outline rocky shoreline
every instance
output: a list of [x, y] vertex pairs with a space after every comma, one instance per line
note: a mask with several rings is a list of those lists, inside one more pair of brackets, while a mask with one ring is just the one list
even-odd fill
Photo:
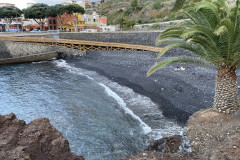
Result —
[[68, 140], [64, 138], [62, 134], [56, 128], [52, 126], [47, 118], [36, 119], [27, 125], [23, 120], [18, 120], [15, 114], [11, 113], [11, 114], [4, 116], [0, 116], [0, 159], [3, 160], [84, 160], [84, 158], [79, 156], [74, 155], [70, 150]]

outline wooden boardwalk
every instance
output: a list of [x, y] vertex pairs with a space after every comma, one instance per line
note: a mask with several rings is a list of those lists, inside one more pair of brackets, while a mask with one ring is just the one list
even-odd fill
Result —
[[92, 50], [119, 50], [138, 51], [149, 51], [158, 52], [162, 49], [158, 47], [147, 46], [141, 45], [137, 45], [118, 43], [103, 42], [91, 41], [76, 40], [64, 39], [59, 39], [45, 38], [25, 37], [12, 37], [0, 36], [0, 40], [7, 41], [22, 42], [27, 43], [42, 44], [47, 45], [51, 45], [62, 46], [70, 48], [77, 49], [85, 51]]

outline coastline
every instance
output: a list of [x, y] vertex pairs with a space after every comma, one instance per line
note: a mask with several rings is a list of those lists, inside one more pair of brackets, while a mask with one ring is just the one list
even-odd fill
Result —
[[[75, 64], [76, 67], [94, 71], [103, 76], [104, 76], [121, 85], [126, 86], [134, 90], [134, 92], [141, 94], [150, 98], [153, 102], [157, 103], [164, 116], [170, 120], [177, 121], [179, 125], [184, 126], [191, 115], [196, 112], [202, 109], [205, 109], [211, 106], [214, 94], [215, 76], [215, 70], [211, 69], [207, 69], [207, 75], [204, 67], [182, 64], [174, 64], [164, 68], [155, 73], [151, 76], [147, 78], [146, 73], [151, 66], [155, 63], [156, 53], [150, 52], [118, 51], [89, 51], [85, 56], [76, 58], [79, 60]], [[178, 56], [178, 54], [191, 55], [190, 53], [182, 50], [174, 50], [166, 56]], [[183, 65], [186, 69], [185, 71], [177, 71], [173, 69], [179, 65]], [[66, 60], [71, 62], [71, 58]]]

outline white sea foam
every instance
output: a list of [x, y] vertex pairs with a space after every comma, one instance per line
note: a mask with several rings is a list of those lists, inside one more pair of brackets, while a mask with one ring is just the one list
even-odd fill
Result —
[[[136, 115], [128, 108], [127, 108], [126, 104], [122, 98], [116, 93], [110, 89], [110, 88], [105, 85], [101, 83], [97, 82], [100, 85], [104, 88], [106, 93], [117, 101], [117, 102], [124, 110], [126, 114], [128, 114], [140, 122], [140, 126], [142, 127], [144, 135], [145, 134], [149, 134], [147, 133], [151, 132], [151, 127], [150, 127], [145, 123]], [[57, 66], [65, 68], [69, 70], [70, 72], [79, 74], [80, 75], [86, 76], [88, 78], [92, 80], [94, 80], [93, 78], [87, 75], [81, 73], [79, 69], [71, 66], [67, 64], [65, 60], [60, 60], [59, 62], [58, 60]]]
[[87, 75], [83, 74], [80, 72], [79, 73], [79, 69], [71, 66], [67, 64], [65, 60], [60, 60], [56, 61], [58, 63], [56, 63], [58, 67], [60, 67], [68, 69], [70, 72], [79, 74], [80, 75], [84, 76], [92, 80], [94, 80], [94, 79]]
[[108, 87], [105, 85], [101, 83], [99, 83], [101, 86], [105, 88], [105, 92], [110, 96], [115, 99], [120, 106], [124, 109], [125, 113], [131, 115], [132, 117], [140, 122], [140, 126], [143, 128], [144, 134], [147, 134], [152, 131], [151, 127], [150, 127], [145, 123], [136, 115], [128, 108], [126, 107], [126, 103], [124, 101], [120, 96], [119, 98], [119, 95], [114, 92]]
[[[128, 114], [138, 121], [139, 121], [144, 133], [149, 135], [153, 139], [158, 139], [164, 137], [178, 134], [182, 134], [183, 128], [178, 125], [174, 122], [168, 120], [164, 117], [159, 109], [158, 105], [152, 102], [150, 98], [139, 94], [134, 92], [132, 89], [125, 86], [122, 86], [115, 82], [114, 82], [107, 78], [99, 75], [95, 72], [73, 67], [68, 64], [63, 60], [59, 60], [54, 62], [56, 62], [57, 66], [68, 69], [70, 72], [84, 76], [96, 82], [104, 88], [106, 93], [117, 101], [118, 104], [122, 107], [126, 114]], [[147, 124], [142, 120], [150, 115], [157, 116], [159, 120], [151, 120], [147, 122], [150, 124]], [[155, 124], [152, 128], [152, 121]]]

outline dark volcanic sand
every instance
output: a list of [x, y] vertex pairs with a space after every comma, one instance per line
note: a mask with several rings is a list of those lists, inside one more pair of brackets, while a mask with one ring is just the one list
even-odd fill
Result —
[[[136, 92], [151, 98], [155, 102], [159, 104], [159, 106], [163, 113], [167, 118], [176, 120], [184, 125], [189, 117], [195, 112], [212, 106], [215, 84], [216, 69], [207, 69], [203, 67], [186, 64], [172, 64], [156, 72], [149, 77], [145, 77], [147, 72], [156, 61], [156, 53], [152, 52], [118, 51], [89, 51], [86, 56], [78, 58], [79, 61], [74, 60], [75, 66], [90, 70], [94, 70], [101, 75], [105, 76], [121, 85], [131, 88]], [[191, 55], [190, 53], [180, 49], [175, 49], [168, 53], [163, 58], [173, 57], [180, 55]], [[177, 71], [173, 69], [177, 66], [182, 66], [187, 70], [183, 71]]]

